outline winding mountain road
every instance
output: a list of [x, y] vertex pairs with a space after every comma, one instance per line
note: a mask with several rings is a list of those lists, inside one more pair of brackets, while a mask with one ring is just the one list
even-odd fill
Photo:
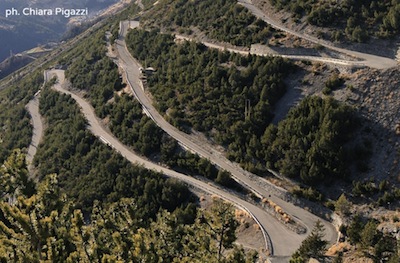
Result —
[[269, 24], [274, 28], [288, 33], [311, 42], [325, 47], [334, 51], [348, 55], [363, 60], [359, 62], [353, 62], [356, 64], [360, 64], [371, 68], [380, 69], [385, 69], [394, 67], [398, 66], [398, 62], [396, 60], [389, 58], [370, 54], [349, 50], [341, 48], [335, 46], [330, 42], [319, 39], [313, 36], [308, 35], [289, 29], [274, 19], [269, 16], [253, 4], [251, 0], [238, 0], [238, 3], [247, 8], [253, 15]]
[[57, 76], [58, 82], [52, 87], [57, 91], [71, 96], [79, 105], [84, 115], [88, 121], [88, 129], [103, 142], [113, 148], [133, 164], [137, 164], [149, 169], [158, 171], [166, 175], [180, 180], [186, 183], [209, 193], [219, 196], [224, 199], [249, 212], [266, 232], [264, 232], [266, 243], [269, 249], [275, 257], [280, 256], [289, 256], [297, 249], [306, 235], [299, 235], [289, 230], [280, 223], [273, 217], [261, 208], [250, 203], [228, 192], [215, 187], [212, 185], [153, 163], [139, 156], [133, 152], [110, 133], [103, 128], [95, 114], [92, 106], [85, 100], [79, 96], [65, 89], [63, 84], [65, 80], [63, 70], [52, 70], [48, 72], [49, 76]]
[[[332, 244], [337, 241], [337, 233], [332, 224], [319, 218], [307, 211], [283, 200], [259, 185], [254, 179], [255, 175], [241, 169], [239, 165], [231, 162], [211, 144], [200, 142], [193, 136], [183, 133], [164, 120], [145, 93], [143, 85], [140, 79], [140, 64], [131, 56], [126, 47], [125, 36], [128, 30], [128, 23], [121, 22], [121, 35], [116, 42], [116, 48], [118, 52], [118, 64], [122, 68], [128, 83], [136, 97], [142, 105], [144, 112], [161, 128], [180, 143], [183, 147], [208, 159], [216, 165], [230, 172], [237, 181], [261, 197], [270, 196], [269, 198], [284, 209], [284, 211], [300, 221], [310, 230], [317, 220], [321, 220], [325, 228], [326, 239]], [[52, 75], [57, 76], [59, 81], [52, 87], [58, 91], [70, 95], [80, 105], [81, 109], [88, 121], [88, 127], [93, 134], [118, 152], [132, 163], [142, 165], [146, 168], [158, 171], [168, 176], [176, 178], [186, 183], [209, 193], [217, 195], [251, 213], [264, 231], [266, 245], [273, 255], [285, 257], [291, 255], [299, 246], [307, 235], [299, 235], [287, 229], [273, 217], [260, 208], [236, 196], [207, 183], [155, 164], [137, 155], [102, 127], [91, 105], [79, 96], [64, 89], [62, 84], [65, 82], [64, 71], [60, 70], [45, 71], [45, 79]], [[251, 0], [239, 0], [238, 2], [247, 8], [257, 17], [263, 20], [275, 28], [341, 53], [360, 59], [362, 61], [351, 61], [329, 58], [309, 56], [282, 56], [290, 59], [309, 60], [348, 66], [366, 66], [378, 69], [384, 69], [397, 66], [398, 62], [389, 58], [348, 50], [333, 46], [332, 44], [309, 35], [305, 35], [289, 29], [272, 19], [252, 4]], [[28, 149], [27, 160], [30, 165], [43, 133], [43, 125], [39, 112], [39, 99], [40, 93], [37, 93], [31, 101], [27, 104], [27, 108], [32, 117], [33, 131], [32, 142]], [[204, 42], [206, 46], [221, 49], [221, 46]], [[240, 53], [247, 52], [233, 49], [228, 51]], [[139, 23], [132, 25], [129, 21], [130, 27], [136, 27]], [[267, 55], [265, 54], [251, 53], [259, 55]]]
[[[365, 61], [356, 61], [340, 59], [332, 58], [328, 57], [304, 55], [288, 55], [278, 54], [270, 52], [265, 52], [253, 50], [247, 51], [237, 48], [227, 47], [222, 44], [218, 44], [212, 43], [205, 41], [198, 41], [209, 48], [217, 49], [223, 51], [225, 50], [230, 52], [239, 54], [244, 55], [248, 55], [250, 54], [260, 56], [275, 56], [285, 58], [292, 60], [304, 60], [316, 62], [328, 63], [342, 66], [355, 67], [365, 67]], [[195, 39], [185, 36], [177, 34], [174, 39], [192, 41], [196, 41]]]
[[[28, 169], [31, 179], [33, 175], [33, 159], [37, 151], [37, 148], [43, 136], [43, 122], [41, 116], [39, 112], [39, 108], [40, 90], [39, 90], [29, 102], [26, 106], [26, 108], [31, 116], [32, 126], [33, 127], [32, 132], [32, 137], [30, 145], [29, 145], [26, 157], [26, 161], [28, 166]], [[47, 71], [44, 71], [44, 83], [43, 85], [47, 82], [48, 78]]]
[[28, 165], [28, 169], [31, 170], [31, 165], [38, 146], [43, 133], [43, 125], [39, 112], [39, 102], [40, 94], [35, 96], [32, 100], [30, 100], [26, 107], [31, 116], [33, 130], [32, 139], [27, 151], [26, 160]]
[[[332, 224], [322, 219], [303, 209], [285, 201], [276, 196], [272, 193], [259, 185], [254, 179], [255, 175], [243, 170], [239, 165], [230, 161], [212, 145], [204, 142], [200, 142], [194, 137], [182, 132], [167, 122], [155, 108], [150, 100], [145, 93], [143, 85], [140, 79], [140, 70], [141, 66], [131, 55], [127, 49], [125, 41], [125, 37], [129, 27], [137, 27], [139, 22], [134, 21], [120, 22], [120, 36], [116, 43], [116, 49], [118, 53], [118, 63], [124, 74], [135, 96], [142, 105], [144, 111], [158, 126], [175, 139], [185, 148], [209, 160], [216, 165], [230, 172], [235, 180], [261, 197], [267, 197], [274, 202], [283, 208], [285, 212], [301, 221], [311, 231], [317, 220], [321, 221], [325, 228], [326, 239], [332, 244], [336, 243], [337, 237], [337, 232]], [[271, 236], [274, 247], [278, 246], [293, 247], [294, 243], [298, 243], [299, 238], [303, 240], [306, 236], [297, 236], [296, 240], [287, 237], [283, 243], [275, 239]], [[279, 223], [271, 220], [269, 229], [277, 227]], [[288, 255], [288, 254], [277, 252], [280, 250], [274, 250], [274, 254], [281, 255]], [[282, 232], [283, 236], [288, 232]], [[274, 187], [271, 183], [271, 187]]]

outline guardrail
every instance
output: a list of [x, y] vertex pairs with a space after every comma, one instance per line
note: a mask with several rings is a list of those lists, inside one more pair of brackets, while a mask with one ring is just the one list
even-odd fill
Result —
[[[264, 206], [265, 211], [276, 218], [280, 222], [286, 227], [291, 230], [297, 233], [304, 233], [307, 228], [303, 226], [294, 219], [296, 218], [287, 213], [292, 219], [293, 225], [286, 223], [285, 224], [277, 214], [272, 212]], [[183, 148], [195, 154], [197, 154], [201, 157], [209, 160], [218, 167], [225, 170], [218, 162], [215, 162], [206, 155], [193, 149], [190, 145], [188, 145], [180, 140], [178, 140], [178, 144]], [[255, 189], [250, 185], [237, 176], [231, 173], [232, 177], [235, 181], [249, 190], [254, 193], [257, 197], [261, 199], [266, 198], [259, 191]], [[140, 102], [141, 101], [132, 84], [128, 77], [127, 70], [123, 70], [127, 83], [131, 89], [136, 99]], [[151, 118], [158, 127], [163, 128], [160, 124], [149, 111], [145, 105], [141, 102], [143, 112], [150, 118]], [[120, 43], [129, 56], [130, 54], [125, 41], [120, 39]], [[228, 159], [226, 164], [232, 169], [237, 171], [238, 168], [233, 165]], [[141, 89], [144, 91], [144, 87], [143, 82], [139, 79], [138, 83]], [[185, 137], [188, 141], [196, 145], [190, 138], [182, 134], [181, 136]], [[134, 62], [139, 66], [141, 65], [131, 56]], [[125, 22], [122, 22], [121, 26], [125, 27]], [[172, 136], [172, 135], [169, 131], [165, 130], [168, 134]], [[123, 29], [123, 34], [125, 31]], [[123, 68], [123, 66], [120, 67]]]
[[234, 204], [237, 207], [245, 211], [250, 215], [260, 228], [260, 229], [262, 233], [265, 245], [265, 249], [269, 252], [269, 255], [273, 255], [273, 247], [271, 239], [267, 232], [255, 215], [247, 208], [233, 200], [229, 198], [222, 196], [214, 191], [202, 187], [198, 185], [192, 184], [191, 182], [185, 181], [186, 183], [190, 184], [190, 186], [200, 190], [217, 196], [222, 199]]
[[[271, 254], [273, 253], [273, 249], [271, 240], [268, 234], [265, 229], [253, 213], [251, 213], [248, 209], [237, 203], [231, 200], [228, 201], [235, 203], [236, 206], [238, 206], [242, 209], [249, 213], [259, 226], [262, 232], [265, 241], [266, 247], [266, 248]], [[131, 82], [128, 77], [126, 70], [123, 70], [123, 73], [136, 99], [140, 102], [139, 97], [136, 92]], [[237, 182], [246, 185], [248, 189], [249, 188], [257, 195], [261, 198], [263, 198], [261, 194], [246, 183], [240, 180], [239, 178], [233, 177]], [[142, 108], [145, 114], [153, 120], [156, 125], [160, 127], [160, 125], [150, 113], [146, 107], [146, 106], [142, 104]], [[180, 141], [177, 142], [185, 149], [192, 151], [192, 149], [191, 148]], [[125, 42], [123, 44], [124, 49], [128, 52], [128, 55], [130, 53]], [[144, 89], [143, 82], [139, 79], [139, 84], [141, 87], [143, 91]], [[195, 152], [204, 158], [207, 158], [207, 156], [203, 156], [199, 153]], [[122, 29], [123, 24], [121, 21], [120, 25]], [[214, 192], [211, 193], [220, 196], [220, 195]], [[210, 192], [210, 190], [206, 188], [206, 191]], [[229, 198], [223, 197], [224, 200], [228, 199]], [[105, 143], [109, 145], [106, 141], [102, 141]], [[188, 181], [185, 182], [188, 183]]]

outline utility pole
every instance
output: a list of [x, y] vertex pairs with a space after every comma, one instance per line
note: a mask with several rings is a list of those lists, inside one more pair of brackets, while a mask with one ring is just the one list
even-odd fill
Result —
[[250, 119], [251, 113], [251, 104], [250, 99], [246, 99], [245, 102], [245, 120]]

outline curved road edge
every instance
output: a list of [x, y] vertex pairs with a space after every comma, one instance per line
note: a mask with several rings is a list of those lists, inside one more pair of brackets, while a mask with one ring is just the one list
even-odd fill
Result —
[[337, 47], [333, 45], [333, 43], [323, 40], [317, 38], [313, 36], [307, 35], [293, 30], [286, 27], [266, 14], [252, 3], [252, 0], [238, 0], [238, 3], [248, 9], [253, 15], [267, 23], [272, 27], [298, 37], [309, 41], [318, 45], [320, 45], [332, 50], [354, 57], [362, 59], [359, 63], [366, 66], [377, 69], [385, 69], [394, 67], [398, 66], [398, 62], [395, 60], [390, 58], [374, 55], [346, 49]]
[[[258, 177], [246, 171], [245, 171], [237, 164], [230, 161], [221, 153], [215, 150], [213, 146], [206, 143], [200, 143], [190, 135], [183, 133], [166, 121], [156, 109], [144, 91], [143, 84], [140, 78], [140, 69], [141, 65], [133, 58], [127, 48], [125, 40], [125, 36], [129, 28], [133, 28], [139, 26], [139, 21], [121, 21], [120, 36], [116, 43], [116, 49], [118, 53], [118, 63], [123, 72], [126, 77], [127, 83], [135, 96], [142, 105], [143, 109], [157, 125], [173, 138], [178, 141], [180, 145], [192, 152], [196, 153], [200, 156], [209, 160], [214, 164], [230, 172], [235, 180], [242, 185], [256, 194], [262, 197], [267, 197], [282, 208], [285, 212], [305, 225], [309, 233], [314, 226], [317, 220], [321, 221], [325, 228], [326, 238], [330, 244], [335, 244], [338, 237], [338, 233], [335, 227], [329, 222], [324, 220], [300, 207], [298, 207], [291, 203], [285, 201], [273, 193], [270, 188], [275, 189], [276, 186], [269, 184], [268, 191], [264, 186], [260, 186], [253, 178]], [[293, 240], [286, 240], [286, 245]], [[274, 245], [276, 248], [276, 241]], [[285, 243], [279, 245], [283, 246]]]
[[33, 177], [33, 159], [37, 151], [37, 148], [43, 136], [43, 121], [39, 111], [39, 104], [40, 94], [41, 90], [48, 81], [48, 76], [46, 70], [44, 73], [44, 82], [42, 86], [39, 91], [35, 93], [33, 97], [28, 103], [25, 107], [29, 113], [31, 117], [32, 131], [32, 138], [26, 156], [26, 161], [29, 173], [31, 178]]
[[227, 47], [222, 44], [211, 43], [206, 41], [199, 41], [189, 37], [177, 34], [175, 34], [175, 38], [179, 40], [193, 41], [198, 42], [204, 45], [209, 48], [217, 49], [223, 51], [225, 50], [230, 52], [239, 54], [244, 55], [254, 55], [261, 56], [280, 57], [292, 60], [297, 60], [301, 61], [303, 60], [315, 62], [328, 63], [336, 65], [344, 66], [349, 67], [360, 68], [365, 66], [363, 61], [354, 61], [342, 59], [338, 59], [329, 57], [316, 56], [308, 55], [290, 55], [278, 54], [269, 52], [253, 51], [254, 50], [247, 51], [240, 49], [241, 47], [234, 48], [230, 47]]
[[238, 197], [199, 180], [155, 164], [137, 155], [124, 145], [117, 139], [103, 128], [95, 114], [92, 106], [82, 98], [75, 94], [64, 89], [62, 85], [65, 80], [63, 70], [53, 70], [48, 73], [55, 74], [59, 80], [52, 88], [57, 91], [71, 96], [79, 105], [88, 122], [88, 129], [104, 143], [111, 147], [132, 163], [140, 165], [148, 169], [158, 171], [170, 177], [176, 178], [190, 185], [212, 194], [216, 195], [234, 204], [238, 207], [247, 211], [255, 220], [259, 224], [265, 240], [265, 245], [270, 254], [276, 256], [287, 256], [292, 254], [298, 247], [305, 237], [298, 235], [282, 226], [277, 220], [262, 209], [248, 202], [243, 200]]

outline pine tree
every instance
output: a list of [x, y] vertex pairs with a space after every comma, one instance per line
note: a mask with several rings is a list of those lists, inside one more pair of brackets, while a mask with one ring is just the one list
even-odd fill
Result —
[[335, 211], [336, 211], [343, 215], [348, 215], [350, 211], [351, 205], [351, 204], [347, 199], [345, 195], [346, 194], [342, 194], [338, 199], [335, 204]]
[[3, 198], [7, 196], [11, 199], [21, 194], [30, 197], [34, 192], [34, 184], [30, 178], [28, 173], [27, 166], [25, 159], [25, 155], [19, 149], [15, 149], [0, 168], [0, 197]]
[[302, 243], [300, 247], [292, 256], [290, 262], [293, 263], [307, 262], [311, 258], [321, 259], [326, 251], [327, 241], [323, 240], [324, 234], [324, 228], [320, 220], [318, 220], [315, 225], [311, 233]]
[[362, 248], [367, 250], [372, 246], [373, 246], [377, 233], [377, 225], [375, 222], [371, 221], [369, 221], [364, 227], [360, 235], [361, 242]]

